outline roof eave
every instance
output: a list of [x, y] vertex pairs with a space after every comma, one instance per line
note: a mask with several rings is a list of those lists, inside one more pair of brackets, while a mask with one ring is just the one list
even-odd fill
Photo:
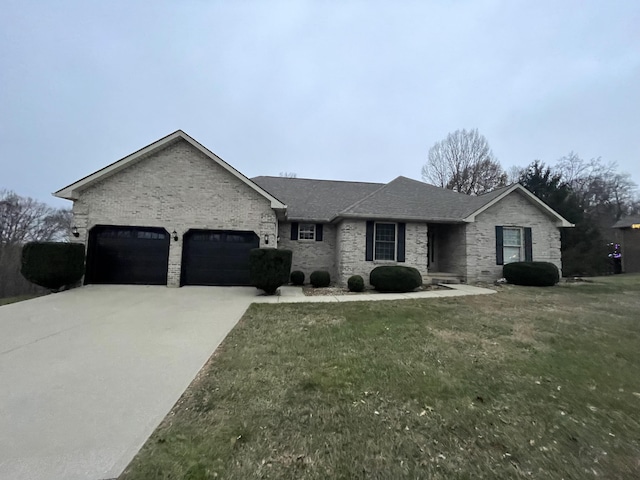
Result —
[[405, 215], [373, 214], [345, 213], [341, 213], [332, 218], [332, 221], [343, 219], [359, 219], [363, 220], [372, 219], [378, 219], [415, 222], [451, 223], [458, 223], [456, 224], [466, 223], [465, 219], [459, 218], [438, 217], [416, 216]]

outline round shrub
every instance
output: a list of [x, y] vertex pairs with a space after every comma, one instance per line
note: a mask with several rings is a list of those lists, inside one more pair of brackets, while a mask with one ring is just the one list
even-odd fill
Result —
[[301, 271], [293, 271], [290, 276], [290, 280], [293, 285], [300, 286], [304, 284], [305, 276], [303, 272]]
[[422, 285], [422, 278], [420, 273], [416, 268], [410, 267], [393, 265], [395, 266], [380, 266], [373, 269], [370, 274], [370, 283], [377, 290], [381, 292], [409, 292], [414, 290], [418, 287]]
[[554, 264], [547, 262], [515, 262], [504, 265], [503, 270], [503, 275], [509, 283], [526, 286], [552, 286], [559, 282], [560, 277], [558, 268]]
[[249, 259], [250, 281], [255, 287], [264, 290], [267, 295], [273, 295], [280, 286], [288, 282], [292, 259], [292, 251], [270, 248], [257, 248], [250, 251]]
[[361, 275], [354, 275], [349, 278], [347, 283], [349, 291], [354, 292], [360, 292], [364, 291], [364, 281]]
[[327, 287], [330, 285], [330, 276], [329, 272], [325, 271], [313, 271], [310, 276], [310, 282], [314, 288], [318, 288]]
[[82, 278], [85, 268], [85, 254], [84, 245], [76, 243], [46, 242], [30, 242], [23, 247], [21, 273], [28, 281], [52, 290], [58, 290], [63, 287], [75, 284]]

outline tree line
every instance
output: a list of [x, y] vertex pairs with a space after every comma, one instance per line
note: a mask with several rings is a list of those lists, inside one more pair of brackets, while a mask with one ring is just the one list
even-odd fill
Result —
[[521, 184], [569, 221], [575, 224], [575, 228], [562, 229], [561, 237], [563, 268], [564, 275], [592, 275], [608, 273], [610, 266], [608, 255], [614, 236], [611, 226], [624, 215], [640, 214], [640, 201], [636, 185], [629, 174], [619, 172], [616, 163], [603, 161], [601, 157], [585, 160], [572, 152], [549, 165], [540, 160], [534, 160], [526, 167], [514, 167], [507, 173], [493, 154], [485, 137], [479, 134], [477, 129], [455, 131], [429, 149], [427, 162], [422, 168], [422, 177], [425, 182], [466, 194], [480, 195], [516, 182]]
[[0, 298], [8, 297], [41, 292], [42, 288], [28, 282], [20, 273], [22, 247], [27, 243], [33, 241], [67, 241], [72, 225], [72, 215], [70, 209], [55, 208], [31, 198], [21, 196], [12, 191], [2, 189], [0, 193]]

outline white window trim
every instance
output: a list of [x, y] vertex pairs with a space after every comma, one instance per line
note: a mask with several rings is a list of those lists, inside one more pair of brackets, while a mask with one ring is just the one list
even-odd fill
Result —
[[[316, 237], [316, 224], [310, 223], [299, 223], [298, 226], [298, 240], [301, 241], [305, 242], [310, 242], [315, 241]], [[311, 233], [312, 237], [313, 238], [302, 238], [303, 225], [304, 226], [311, 226], [313, 230], [306, 229], [306, 233]]]
[[[393, 222], [375, 222], [374, 226], [373, 239], [373, 259], [374, 263], [393, 263], [397, 262], [397, 252], [398, 232], [398, 228], [397, 223]], [[394, 225], [394, 238], [393, 259], [376, 259], [376, 247], [377, 239], [376, 241], [378, 224], [389, 225]], [[389, 242], [383, 242], [386, 243], [391, 243]]]
[[[503, 243], [502, 247], [503, 251], [503, 264], [505, 264], [524, 261], [524, 251], [525, 247], [524, 243], [524, 228], [519, 226], [503, 226]], [[505, 230], [518, 230], [520, 233], [520, 245], [507, 245], [505, 239]], [[505, 254], [505, 248], [519, 248], [519, 259], [514, 261], [507, 261], [507, 257]]]

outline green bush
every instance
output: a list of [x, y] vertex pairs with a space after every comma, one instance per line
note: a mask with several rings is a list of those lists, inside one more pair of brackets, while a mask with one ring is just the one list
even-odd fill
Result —
[[518, 285], [531, 286], [552, 286], [559, 282], [559, 271], [555, 264], [547, 262], [515, 262], [504, 265], [503, 270], [503, 277], [510, 283]]
[[418, 287], [422, 285], [422, 276], [416, 268], [404, 266], [380, 266], [373, 269], [370, 274], [370, 283], [377, 290], [381, 292], [409, 292], [414, 290]]
[[362, 292], [364, 289], [364, 281], [361, 275], [354, 275], [349, 278], [347, 283], [349, 291], [354, 292]]
[[276, 293], [279, 286], [288, 283], [292, 260], [292, 251], [269, 248], [257, 248], [251, 250], [249, 258], [250, 283], [257, 288], [264, 290], [267, 295], [272, 295]]
[[85, 254], [84, 245], [76, 243], [44, 242], [30, 242], [23, 247], [21, 273], [28, 280], [33, 283], [52, 290], [58, 290], [66, 286], [70, 286], [80, 281], [84, 273], [85, 267]]
[[328, 287], [330, 284], [330, 276], [329, 272], [325, 271], [314, 271], [310, 276], [310, 282], [315, 288]]
[[304, 284], [305, 276], [303, 272], [301, 271], [293, 271], [290, 276], [290, 280], [293, 285], [300, 286]]

